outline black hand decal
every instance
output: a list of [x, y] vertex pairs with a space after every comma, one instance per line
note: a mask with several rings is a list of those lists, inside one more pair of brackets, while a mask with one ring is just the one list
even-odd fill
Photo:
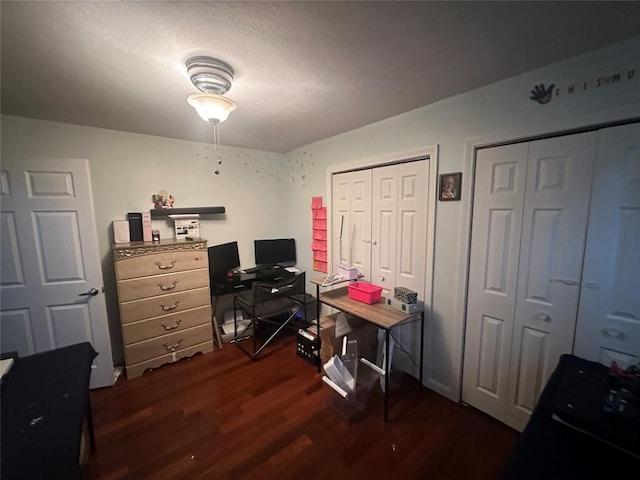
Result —
[[545, 104], [549, 102], [552, 98], [552, 94], [555, 84], [551, 84], [546, 90], [544, 84], [539, 84], [534, 87], [531, 93], [530, 99], [535, 101], [541, 104]]

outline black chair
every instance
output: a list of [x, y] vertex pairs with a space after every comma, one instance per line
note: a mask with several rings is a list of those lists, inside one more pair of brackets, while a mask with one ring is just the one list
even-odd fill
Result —
[[[305, 272], [277, 282], [255, 281], [251, 290], [234, 293], [234, 336], [232, 341], [246, 354], [253, 360], [257, 360], [257, 355], [285, 328], [295, 329], [293, 322], [298, 315], [302, 314], [303, 323], [307, 325], [305, 285]], [[260, 344], [257, 333], [258, 329], [267, 326], [276, 327], [274, 331]], [[240, 341], [250, 338], [247, 333], [250, 329], [253, 346], [251, 351], [244, 348]], [[238, 330], [238, 312], [242, 312], [244, 317], [248, 317], [248, 323]]]

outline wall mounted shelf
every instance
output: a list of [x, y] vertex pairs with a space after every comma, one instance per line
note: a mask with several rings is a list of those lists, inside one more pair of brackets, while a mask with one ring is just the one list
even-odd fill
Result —
[[197, 214], [201, 215], [214, 214], [224, 214], [226, 210], [224, 206], [216, 206], [214, 207], [185, 207], [177, 208], [155, 209], [150, 210], [152, 220], [153, 219], [158, 219], [167, 218], [171, 215], [178, 215]]

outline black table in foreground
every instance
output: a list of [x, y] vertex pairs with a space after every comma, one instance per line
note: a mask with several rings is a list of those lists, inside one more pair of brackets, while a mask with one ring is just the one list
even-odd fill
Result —
[[500, 477], [503, 480], [571, 479], [596, 479], [637, 478], [640, 467], [640, 431], [638, 418], [613, 415], [603, 410], [608, 393], [613, 384], [607, 366], [568, 354], [563, 354], [548, 381], [513, 453]]
[[2, 445], [0, 471], [2, 480], [25, 479], [70, 479], [81, 478], [80, 460], [82, 451], [83, 423], [87, 419], [91, 448], [95, 449], [89, 399], [89, 385], [92, 361], [97, 355], [90, 343], [86, 342], [15, 359], [10, 371], [2, 378], [1, 397], [1, 435]]

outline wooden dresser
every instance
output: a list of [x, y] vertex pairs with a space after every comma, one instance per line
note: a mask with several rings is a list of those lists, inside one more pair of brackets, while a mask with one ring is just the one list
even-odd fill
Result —
[[163, 240], [159, 242], [133, 242], [113, 245], [113, 251], [123, 338], [127, 378], [134, 378], [141, 375], [146, 369], [153, 368], [190, 356], [198, 352], [213, 351], [212, 332], [211, 299], [209, 283], [207, 240], [199, 239], [194, 241]]

